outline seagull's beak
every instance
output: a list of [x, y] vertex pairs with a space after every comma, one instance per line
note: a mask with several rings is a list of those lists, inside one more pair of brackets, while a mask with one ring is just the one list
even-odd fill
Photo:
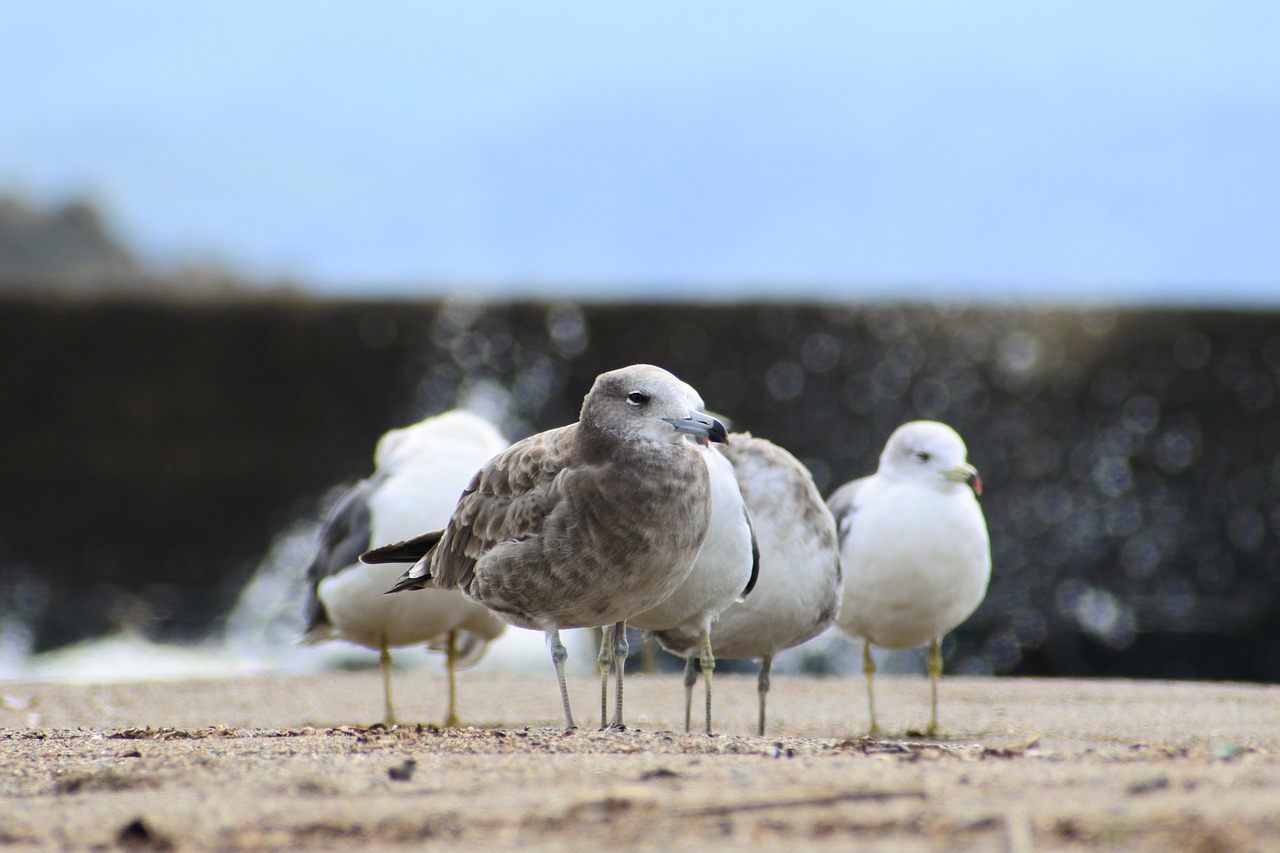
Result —
[[976, 468], [968, 463], [963, 463], [944, 472], [944, 476], [951, 481], [966, 483], [973, 491], [975, 495], [981, 496], [983, 491], [981, 478]]
[[691, 411], [683, 418], [663, 418], [666, 422], [670, 424], [678, 431], [693, 436], [697, 439], [720, 443], [728, 443], [727, 431], [723, 424], [715, 418], [701, 412]]

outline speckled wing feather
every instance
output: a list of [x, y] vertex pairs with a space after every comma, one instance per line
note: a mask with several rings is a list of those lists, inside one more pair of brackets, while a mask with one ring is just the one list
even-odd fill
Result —
[[560, 501], [559, 476], [572, 459], [569, 450], [577, 425], [570, 425], [532, 436], [516, 443], [493, 459], [477, 473], [463, 494], [430, 564], [431, 585], [443, 588], [456, 588], [470, 583], [475, 562], [498, 543], [525, 540], [537, 532], [545, 518]]
[[838, 489], [827, 499], [827, 505], [836, 523], [838, 539], [841, 543], [845, 541], [853, 527], [854, 519], [859, 507], [859, 494], [872, 477], [864, 477], [851, 481]]

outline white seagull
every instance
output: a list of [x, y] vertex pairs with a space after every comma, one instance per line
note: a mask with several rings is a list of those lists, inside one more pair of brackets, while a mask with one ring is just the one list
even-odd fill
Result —
[[[758, 575], [750, 594], [726, 608], [712, 627], [714, 654], [721, 659], [762, 658], [758, 682], [759, 717], [758, 732], [763, 736], [766, 722], [766, 701], [774, 655], [822, 634], [831, 624], [840, 606], [841, 567], [834, 522], [808, 470], [787, 451], [770, 442], [744, 433], [733, 433], [727, 443], [714, 449], [730, 462], [754, 528], [758, 549]], [[654, 633], [657, 640], [666, 650], [686, 658], [686, 730], [688, 726], [700, 636], [686, 626]]]
[[[583, 402], [579, 422], [520, 440], [483, 467], [474, 477], [445, 528], [362, 555], [362, 561], [415, 563], [396, 586], [397, 590], [427, 586], [460, 590], [516, 626], [544, 631], [548, 639], [560, 689], [566, 728], [574, 728], [564, 671], [567, 654], [558, 634], [562, 628], [614, 626], [615, 636], [625, 637], [625, 621], [660, 604], [684, 582], [702, 545], [711, 517], [710, 477], [701, 450], [685, 439], [686, 434], [723, 443], [724, 425], [689, 406], [688, 386], [666, 371], [650, 365], [635, 365], [599, 375]], [[622, 727], [624, 657], [615, 657], [617, 693], [612, 726]]]
[[310, 644], [339, 639], [379, 651], [384, 685], [385, 719], [388, 726], [395, 722], [391, 691], [391, 648], [422, 644], [445, 651], [449, 693], [445, 725], [456, 725], [455, 669], [479, 660], [489, 642], [502, 633], [506, 624], [456, 591], [430, 590], [399, 596], [384, 595], [400, 574], [398, 568], [359, 563], [357, 556], [379, 542], [395, 541], [446, 523], [474, 470], [508, 446], [496, 429], [480, 416], [460, 410], [429, 418], [415, 425], [386, 432], [375, 449], [376, 472], [350, 489], [332, 510], [320, 534], [318, 552], [306, 572], [309, 592], [306, 608], [307, 623], [299, 642]]
[[[711, 735], [712, 674], [720, 641], [712, 639], [713, 625], [727, 607], [751, 593], [757, 577], [760, 557], [751, 522], [731, 461], [716, 450], [726, 445], [697, 445], [710, 474], [712, 510], [710, 526], [701, 550], [687, 578], [679, 588], [660, 604], [627, 620], [630, 626], [657, 634], [674, 631], [698, 636], [697, 658], [703, 673], [706, 688], [705, 731]], [[608, 666], [610, 661], [608, 642], [610, 631], [603, 636], [599, 663], [602, 674], [602, 720], [606, 714]], [[690, 730], [690, 712], [694, 653], [689, 653], [687, 663], [686, 732]], [[613, 637], [615, 647], [613, 657], [627, 653], [625, 635], [620, 641], [616, 633]], [[689, 387], [692, 408], [703, 409], [701, 398]]]
[[863, 640], [863, 670], [866, 677], [871, 732], [877, 732], [872, 679], [876, 668], [869, 647], [904, 649], [930, 643], [928, 663], [932, 691], [931, 712], [926, 734], [937, 732], [937, 687], [942, 668], [939, 640], [970, 616], [985, 597], [991, 569], [988, 532], [976, 496], [982, 494], [978, 471], [968, 463], [965, 443], [953, 429], [939, 422], [917, 421], [900, 426], [889, 438], [874, 475], [845, 484], [827, 499], [838, 525], [844, 573], [843, 603], [837, 624], [849, 636]]

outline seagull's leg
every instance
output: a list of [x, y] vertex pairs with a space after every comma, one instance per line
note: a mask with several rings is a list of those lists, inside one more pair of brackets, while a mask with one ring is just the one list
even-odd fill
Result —
[[625, 728], [623, 721], [623, 687], [625, 663], [629, 648], [626, 632], [626, 626], [625, 621], [620, 621], [613, 627], [613, 650], [616, 685], [615, 710], [613, 718], [609, 725], [610, 728], [621, 729]]
[[602, 627], [601, 632], [601, 642], [597, 661], [602, 680], [601, 693], [601, 729], [608, 726], [607, 706], [608, 680], [610, 666], [612, 662], [611, 633], [611, 627]]
[[697, 679], [696, 656], [690, 655], [686, 660], [686, 665], [684, 671], [684, 683], [686, 699], [685, 714], [685, 729], [687, 735], [690, 732], [691, 726], [691, 705], [693, 688]]
[[389, 648], [385, 637], [381, 640], [380, 655], [380, 663], [383, 680], [384, 694], [384, 724], [389, 727], [396, 724], [395, 716], [392, 702], [391, 673], [391, 657]]
[[766, 721], [766, 699], [770, 686], [770, 677], [772, 665], [772, 654], [767, 654], [763, 656], [758, 679], [759, 716], [758, 727], [758, 735], [762, 737], [765, 733]]
[[456, 669], [457, 651], [456, 647], [457, 631], [449, 631], [447, 636], [446, 653], [446, 666], [448, 682], [448, 710], [444, 722], [445, 727], [455, 727], [461, 724], [456, 711]]
[[938, 682], [943, 670], [942, 659], [938, 639], [934, 638], [931, 642], [928, 660], [928, 669], [931, 680], [931, 713], [929, 723], [924, 733], [931, 736], [936, 733], [937, 725], [937, 712]]
[[864, 642], [863, 659], [863, 671], [867, 682], [868, 704], [870, 723], [870, 734], [875, 734], [879, 731], [876, 721], [873, 688], [873, 679], [876, 669], [876, 665], [870, 651], [871, 645], [869, 640]]
[[652, 674], [656, 671], [657, 651], [657, 642], [652, 634], [647, 634], [642, 644], [641, 653], [641, 658], [642, 672], [646, 674]]
[[715, 667], [715, 660], [712, 647], [709, 628], [705, 628], [702, 633], [700, 665], [702, 669], [706, 688], [705, 731], [708, 736], [712, 734], [711, 716], [712, 706], [712, 677]]
[[553, 629], [547, 632], [553, 663], [555, 667], [562, 699], [566, 730], [571, 730], [575, 728], [572, 717], [565, 675], [565, 664], [568, 654], [560, 638], [558, 629]]

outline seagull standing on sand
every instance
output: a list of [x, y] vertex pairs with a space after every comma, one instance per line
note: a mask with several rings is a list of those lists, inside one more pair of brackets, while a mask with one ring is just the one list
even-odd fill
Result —
[[[750, 518], [731, 463], [716, 450], [726, 445], [698, 446], [710, 474], [712, 513], [707, 536], [687, 578], [677, 590], [656, 607], [627, 619], [632, 627], [653, 632], [680, 631], [698, 636], [697, 656], [703, 673], [706, 690], [706, 734], [711, 735], [712, 674], [715, 667], [715, 649], [720, 643], [712, 640], [712, 625], [726, 608], [752, 591], [757, 577], [760, 556]], [[606, 704], [609, 657], [607, 643], [610, 634], [605, 631], [599, 662], [602, 673], [602, 720], [606, 714]], [[686, 733], [689, 729], [694, 653], [689, 653], [687, 662]], [[704, 406], [691, 387], [691, 405], [699, 410]]]
[[[650, 365], [635, 365], [599, 375], [583, 403], [579, 422], [525, 438], [489, 462], [472, 479], [445, 529], [366, 553], [361, 559], [374, 562], [414, 562], [395, 589], [430, 587], [460, 590], [516, 626], [545, 631], [560, 688], [566, 728], [574, 728], [563, 667], [567, 654], [558, 634], [562, 628], [614, 626], [615, 636], [625, 638], [625, 620], [658, 605], [684, 582], [702, 545], [711, 517], [710, 477], [702, 452], [684, 436], [724, 442], [724, 425], [689, 406], [688, 386], [666, 371]], [[612, 726], [622, 727], [624, 658], [615, 654], [617, 693]]]
[[450, 690], [445, 725], [456, 725], [455, 668], [477, 661], [490, 641], [502, 633], [506, 624], [456, 591], [432, 590], [391, 597], [383, 595], [399, 576], [397, 567], [365, 565], [357, 557], [377, 542], [395, 541], [446, 523], [474, 470], [508, 445], [489, 422], [466, 411], [452, 411], [405, 428], [388, 431], [378, 442], [375, 452], [376, 473], [351, 488], [332, 510], [320, 534], [318, 552], [306, 572], [309, 591], [304, 632], [298, 642], [309, 644], [338, 639], [379, 650], [384, 684], [385, 720], [389, 726], [395, 722], [391, 693], [390, 648], [424, 644], [445, 651]]
[[875, 475], [848, 483], [833, 493], [827, 502], [838, 525], [844, 573], [843, 604], [837, 623], [846, 634], [863, 640], [863, 670], [866, 677], [871, 732], [877, 731], [872, 680], [876, 668], [869, 647], [904, 649], [930, 643], [928, 666], [931, 682], [931, 713], [926, 735], [937, 732], [937, 687], [942, 668], [939, 640], [971, 615], [984, 598], [991, 568], [988, 532], [976, 496], [982, 494], [978, 471], [968, 463], [965, 443], [955, 431], [941, 422], [917, 421], [900, 426], [888, 439]]
[[[770, 442], [744, 433], [733, 433], [728, 443], [714, 449], [732, 464], [743, 500], [751, 516], [758, 548], [758, 574], [752, 592], [723, 611], [713, 627], [713, 647], [719, 659], [762, 658], [758, 682], [759, 715], [758, 733], [763, 736], [766, 722], [766, 701], [774, 655], [822, 634], [831, 624], [840, 606], [841, 568], [834, 522], [807, 469], [787, 451]], [[686, 731], [688, 726], [700, 637], [686, 627], [654, 633], [657, 640], [666, 650], [686, 658]]]

